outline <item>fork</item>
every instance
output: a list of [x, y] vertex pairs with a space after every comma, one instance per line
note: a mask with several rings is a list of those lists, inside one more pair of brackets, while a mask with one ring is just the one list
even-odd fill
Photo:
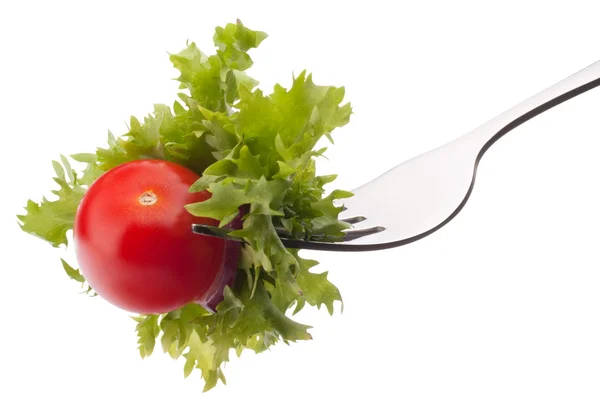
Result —
[[[283, 243], [287, 248], [333, 251], [368, 251], [388, 249], [409, 244], [426, 237], [440, 229], [448, 223], [463, 209], [473, 190], [479, 162], [487, 150], [501, 137], [532, 118], [566, 101], [600, 85], [600, 60], [506, 111], [467, 134], [440, 147], [403, 162], [369, 182], [353, 190], [353, 196], [343, 201], [345, 220], [353, 226], [341, 240], [333, 242], [315, 238], [305, 240], [286, 237], [284, 232], [278, 232]], [[191, 226], [195, 233], [231, 240], [244, 241], [239, 238], [228, 235], [229, 229], [195, 224]], [[371, 227], [355, 229], [364, 223]]]

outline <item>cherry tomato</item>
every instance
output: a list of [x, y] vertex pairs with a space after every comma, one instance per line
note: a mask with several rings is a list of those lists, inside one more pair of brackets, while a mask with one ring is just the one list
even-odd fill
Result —
[[189, 187], [198, 179], [198, 175], [183, 166], [160, 160], [139, 160], [123, 164], [105, 173], [90, 186], [78, 209], [74, 226], [75, 253], [83, 275], [97, 294], [112, 304], [127, 311], [146, 314], [167, 313], [193, 301], [212, 308], [222, 299], [223, 287], [234, 279], [239, 248], [234, 249], [231, 242], [192, 233], [192, 223], [218, 225], [217, 220], [195, 217], [184, 208], [186, 204], [203, 201], [210, 197], [210, 192], [189, 193]]

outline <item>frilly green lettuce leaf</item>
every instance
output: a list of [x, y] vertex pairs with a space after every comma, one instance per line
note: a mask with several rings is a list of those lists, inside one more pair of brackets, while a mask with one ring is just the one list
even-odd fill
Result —
[[[168, 55], [178, 72], [181, 93], [172, 105], [156, 104], [152, 113], [141, 119], [130, 117], [128, 132], [118, 138], [109, 132], [107, 144], [93, 152], [72, 155], [72, 160], [86, 167], [77, 173], [66, 158], [54, 163], [57, 200], [28, 201], [25, 215], [18, 216], [23, 230], [46, 240], [54, 246], [67, 245], [67, 232], [72, 228], [77, 207], [88, 186], [103, 173], [119, 165], [133, 160], [150, 158], [163, 159], [183, 165], [201, 175], [190, 191], [209, 190], [212, 194], [209, 200], [188, 205], [186, 210], [195, 215], [217, 219], [223, 227], [245, 209], [242, 227], [231, 234], [245, 239], [235, 285], [224, 289], [224, 299], [212, 313], [193, 303], [167, 314], [136, 316], [139, 352], [143, 358], [151, 355], [157, 343], [174, 359], [184, 359], [184, 376], [199, 371], [207, 391], [225, 379], [222, 368], [233, 350], [239, 356], [246, 348], [259, 354], [281, 341], [287, 343], [311, 339], [308, 326], [290, 318], [307, 305], [326, 308], [333, 315], [335, 303], [342, 301], [339, 290], [328, 280], [328, 272], [312, 272], [319, 262], [302, 258], [297, 250], [286, 249], [278, 235], [282, 232], [293, 237], [337, 240], [350, 225], [339, 220], [340, 209], [335, 201], [351, 194], [340, 189], [325, 195], [325, 185], [335, 180], [335, 175], [317, 176], [315, 158], [323, 155], [325, 148], [315, 149], [322, 136], [331, 139], [332, 130], [348, 124], [352, 111], [349, 103], [343, 103], [345, 92], [343, 87], [316, 85], [310, 73], [302, 72], [293, 79], [289, 89], [277, 84], [269, 95], [257, 88], [258, 82], [246, 72], [254, 63], [247, 51], [259, 46], [267, 34], [247, 28], [239, 21], [217, 28], [213, 38], [217, 52], [208, 56], [192, 42], [178, 53]], [[63, 266], [70, 277], [83, 285], [85, 281], [79, 270], [63, 262]]]

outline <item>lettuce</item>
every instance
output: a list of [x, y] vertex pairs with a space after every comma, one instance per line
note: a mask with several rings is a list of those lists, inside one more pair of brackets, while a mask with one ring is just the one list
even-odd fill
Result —
[[[176, 359], [183, 357], [185, 377], [197, 369], [204, 380], [206, 391], [225, 379], [222, 368], [233, 350], [239, 356], [245, 348], [260, 353], [281, 341], [285, 343], [311, 339], [308, 326], [295, 321], [291, 317], [307, 305], [326, 308], [333, 315], [335, 302], [342, 302], [340, 291], [327, 279], [327, 272], [313, 273], [318, 261], [301, 258], [298, 250], [285, 248], [280, 239], [281, 234], [298, 238], [318, 237], [335, 239], [343, 236], [348, 224], [338, 219], [342, 208], [334, 205], [335, 200], [351, 196], [349, 192], [336, 190], [325, 196], [325, 185], [335, 180], [335, 175], [316, 175], [315, 159], [323, 154], [326, 148], [315, 149], [323, 136], [331, 140], [331, 131], [348, 123], [352, 112], [350, 104], [344, 104], [344, 87], [315, 85], [310, 74], [302, 72], [294, 78], [289, 89], [277, 84], [271, 94], [265, 94], [245, 71], [254, 64], [248, 52], [268, 37], [264, 32], [250, 30], [239, 21], [216, 28], [214, 36], [215, 53], [207, 56], [192, 42], [179, 52], [168, 57], [179, 73], [180, 93], [172, 106], [156, 104], [152, 113], [141, 119], [130, 117], [128, 133], [117, 138], [110, 133], [106, 145], [91, 153], [71, 155], [71, 160], [85, 164], [83, 172], [75, 172], [66, 156], [54, 163], [57, 200], [28, 201], [25, 214], [18, 216], [23, 230], [47, 241], [56, 247], [68, 245], [67, 234], [72, 227], [78, 205], [88, 186], [99, 176], [118, 165], [132, 160], [153, 158], [171, 161], [187, 167], [201, 176], [189, 190], [196, 191], [209, 190], [213, 195], [206, 201], [188, 205], [187, 210], [195, 215], [218, 219], [222, 227], [233, 220], [241, 207], [247, 209], [242, 227], [231, 234], [244, 239], [235, 286], [225, 288], [223, 301], [211, 312], [193, 303], [168, 314], [136, 316], [139, 352], [142, 357], [151, 355], [158, 340], [164, 352]], [[78, 270], [62, 260], [62, 265], [71, 278], [85, 286], [85, 280]]]

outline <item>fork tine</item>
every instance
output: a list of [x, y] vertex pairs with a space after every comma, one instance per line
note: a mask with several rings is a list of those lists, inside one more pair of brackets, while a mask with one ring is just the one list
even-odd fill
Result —
[[357, 230], [347, 231], [343, 240], [344, 241], [349, 241], [353, 240], [369, 235], [381, 232], [385, 230], [386, 229], [382, 226], [376, 226], [374, 227]]
[[339, 220], [350, 224], [354, 224], [359, 223], [363, 221], [367, 220], [367, 218], [362, 216], [354, 216], [356, 217], [352, 217]]
[[216, 237], [224, 239], [237, 241], [244, 242], [244, 239], [240, 237], [231, 236], [228, 234], [231, 230], [220, 228], [213, 226], [206, 225], [200, 224], [192, 224], [192, 231], [198, 234]]

